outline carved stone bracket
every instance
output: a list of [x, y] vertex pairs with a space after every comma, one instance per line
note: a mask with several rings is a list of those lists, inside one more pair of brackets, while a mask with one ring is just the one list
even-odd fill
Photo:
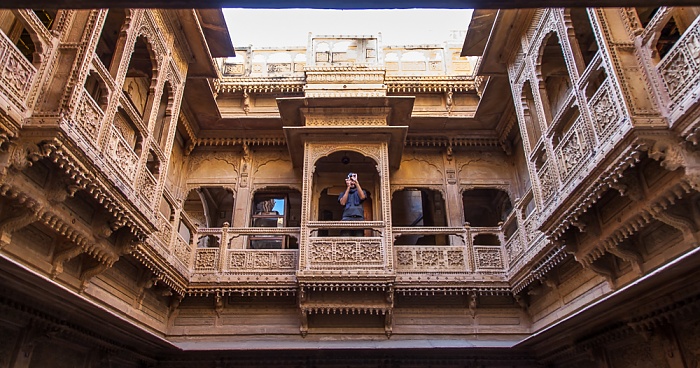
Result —
[[37, 201], [30, 199], [23, 193], [17, 191], [10, 188], [10, 186], [5, 184], [0, 187], [0, 195], [3, 195], [13, 200], [3, 212], [0, 216], [0, 249], [10, 244], [13, 233], [22, 228], [38, 220], [43, 214], [43, 207]]
[[638, 251], [624, 247], [621, 243], [609, 248], [608, 252], [621, 259], [630, 262], [636, 273], [641, 276], [643, 273], [642, 264], [643, 266], [643, 257]]
[[604, 277], [610, 287], [614, 290], [616, 287], [614, 279], [614, 273], [612, 269], [608, 266], [604, 265], [599, 262], [593, 262], [586, 264], [584, 264], [584, 268], [586, 268], [592, 271], [598, 275]]
[[698, 247], [700, 244], [700, 234], [695, 223], [690, 219], [677, 215], [672, 214], [659, 207], [653, 207], [651, 212], [654, 218], [681, 231], [685, 239], [691, 240], [693, 247]]
[[64, 244], [64, 249], [55, 252], [53, 258], [52, 262], [52, 266], [51, 277], [55, 279], [57, 276], [63, 272], [63, 267], [64, 263], [85, 252], [85, 250], [81, 247], [76, 245], [71, 242], [66, 241], [62, 243]]

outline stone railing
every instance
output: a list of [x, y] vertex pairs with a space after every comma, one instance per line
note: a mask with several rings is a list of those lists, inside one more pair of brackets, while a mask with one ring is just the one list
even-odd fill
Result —
[[[393, 259], [389, 259], [389, 254], [386, 240], [383, 236], [384, 223], [380, 221], [355, 221], [351, 222], [333, 221], [311, 221], [308, 226], [311, 234], [304, 254], [305, 258], [301, 260], [302, 271], [320, 271], [325, 270], [348, 271], [370, 271], [374, 272], [387, 269], [393, 263]], [[356, 237], [352, 236], [317, 236], [320, 230], [335, 231], [349, 229], [371, 231], [373, 236]]]
[[[393, 253], [386, 249], [387, 240], [382, 236], [310, 236], [305, 247], [306, 267], [300, 270], [299, 250], [277, 249], [231, 249], [232, 239], [241, 236], [259, 235], [300, 237], [300, 228], [199, 228], [193, 237], [195, 243], [200, 243], [194, 250], [194, 270], [195, 274], [250, 275], [295, 275], [297, 271], [382, 271], [394, 265]], [[459, 273], [464, 274], [482, 270], [487, 273], [504, 272], [505, 266], [502, 227], [467, 227], [458, 228], [446, 227], [398, 227], [391, 230], [401, 234], [444, 235], [452, 237], [451, 245], [411, 246], [393, 246], [392, 250], [396, 253], [396, 270], [405, 273], [426, 272]], [[313, 222], [309, 224], [310, 233], [315, 234], [320, 230], [359, 229], [371, 229], [376, 235], [381, 235], [384, 223], [376, 221], [359, 222]], [[482, 234], [490, 234], [499, 240], [497, 244], [480, 244], [476, 237]], [[180, 237], [176, 236], [175, 249], [192, 249], [193, 245], [187, 246]], [[178, 258], [184, 262], [188, 258], [184, 251]], [[204, 247], [206, 237], [210, 246]]]
[[[395, 238], [405, 235], [419, 235], [423, 236], [430, 235], [444, 235], [448, 237], [447, 245], [467, 245], [467, 230], [463, 227], [428, 227], [418, 226], [416, 227], [392, 227], [392, 233]], [[439, 246], [444, 244], [435, 244]]]
[[657, 70], [668, 92], [671, 102], [670, 108], [674, 109], [683, 98], [688, 96], [688, 92], [695, 89], [700, 82], [700, 18], [697, 18], [693, 23], [683, 34], [670, 51], [664, 57], [657, 66]]
[[[219, 273], [240, 275], [245, 274], [278, 274], [293, 275], [298, 267], [298, 250], [278, 249], [231, 249], [232, 240], [238, 237], [255, 235], [262, 236], [288, 236], [299, 238], [300, 234], [300, 228], [287, 227], [283, 228], [239, 228], [224, 227], [220, 228], [199, 228], [193, 236], [196, 244], [194, 269], [195, 273]], [[208, 243], [202, 240], [208, 238]]]
[[157, 182], [155, 177], [149, 171], [144, 168], [141, 175], [141, 179], [137, 190], [141, 198], [149, 207], [154, 205], [155, 197], [157, 186]]
[[580, 171], [591, 155], [592, 151], [591, 143], [588, 138], [588, 134], [583, 117], [579, 117], [561, 139], [561, 141], [555, 149], [555, 154], [559, 163], [558, 168], [563, 182], [566, 183]]
[[88, 92], [83, 87], [81, 99], [76, 112], [75, 120], [76, 124], [86, 139], [94, 148], [97, 144], [97, 140], [104, 115], [104, 113]]
[[4, 33], [0, 31], [0, 92], [12, 101], [21, 113], [26, 111], [29, 94], [36, 74], [36, 69], [21, 53]]
[[298, 250], [274, 249], [263, 250], [247, 249], [238, 249], [234, 250], [227, 250], [226, 262], [225, 269], [227, 274], [240, 274], [263, 273], [286, 274], [294, 274], [298, 266]]
[[554, 169], [551, 164], [552, 163], [547, 159], [537, 171], [539, 179], [542, 204], [546, 206], [548, 204], [554, 199], [558, 190], [558, 181], [556, 177]]
[[176, 257], [182, 264], [188, 268], [190, 267], [192, 254], [193, 245], [189, 244], [183, 239], [178, 235], [174, 237], [174, 248], [173, 250]]
[[108, 150], [108, 154], [114, 166], [121, 175], [124, 176], [128, 183], [133, 183], [136, 172], [139, 157], [130, 146], [115, 127], [112, 127], [112, 130]]
[[459, 272], [463, 273], [469, 271], [468, 262], [469, 255], [466, 247], [462, 246], [395, 246], [396, 258], [396, 268], [397, 272], [447, 272], [452, 273]]
[[607, 141], [612, 134], [621, 123], [622, 114], [619, 110], [619, 104], [614, 99], [610, 80], [608, 78], [598, 89], [590, 100], [588, 105], [594, 130], [600, 144]]

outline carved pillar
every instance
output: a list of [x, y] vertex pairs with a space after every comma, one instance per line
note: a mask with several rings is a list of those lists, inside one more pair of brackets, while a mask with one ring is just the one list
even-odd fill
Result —
[[[252, 164], [252, 159], [248, 144], [244, 142], [243, 147], [243, 153], [240, 166], [241, 167], [241, 171], [236, 192], [234, 208], [233, 222], [232, 227], [244, 227], [248, 226], [251, 210], [250, 206], [252, 205], [252, 194], [249, 182], [250, 181], [249, 174]], [[232, 241], [232, 249], [241, 249], [246, 247], [243, 241], [244, 237], [239, 237]]]
[[452, 154], [452, 148], [450, 145], [446, 150], [444, 157], [446, 195], [445, 202], [447, 216], [447, 227], [461, 227], [464, 223], [464, 216], [462, 206], [462, 199], [457, 175], [458, 175], [454, 158]]

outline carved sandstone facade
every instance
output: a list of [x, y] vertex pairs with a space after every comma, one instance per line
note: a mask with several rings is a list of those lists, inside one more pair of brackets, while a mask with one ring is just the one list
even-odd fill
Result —
[[[477, 10], [464, 40], [436, 45], [384, 46], [379, 36], [310, 36], [306, 47], [233, 50], [219, 10], [0, 10], [0, 176], [0, 341], [0, 368], [56, 366], [231, 366], [406, 367], [419, 366], [694, 367], [698, 361], [698, 228], [700, 224], [698, 143], [700, 75], [698, 8], [649, 8]], [[355, 172], [370, 196], [364, 203], [365, 221], [342, 223], [337, 198], [347, 172]], [[341, 236], [343, 229], [363, 230], [363, 237]]]

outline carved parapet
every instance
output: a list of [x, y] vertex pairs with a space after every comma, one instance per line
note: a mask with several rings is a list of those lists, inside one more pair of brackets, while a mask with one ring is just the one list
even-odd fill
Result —
[[572, 126], [561, 139], [555, 150], [555, 155], [558, 159], [559, 175], [564, 183], [572, 180], [581, 169], [588, 162], [588, 158], [593, 154], [593, 148], [591, 144], [587, 130], [587, 125], [582, 117], [579, 117]]
[[37, 72], [35, 67], [27, 60], [3, 31], [0, 37], [0, 65], [2, 65], [0, 73], [0, 90], [22, 113], [27, 109], [26, 104], [28, 101], [32, 85]]
[[276, 274], [293, 274], [296, 272], [298, 263], [298, 250], [263, 250], [247, 249], [245, 250], [227, 250], [227, 265], [225, 266], [227, 274], [244, 274], [253, 273]]
[[[687, 97], [694, 88], [698, 87], [700, 71], [697, 61], [700, 57], [700, 23], [694, 22], [682, 35], [671, 50], [666, 54], [656, 67], [671, 100], [670, 108], [674, 109], [680, 101]], [[656, 33], [661, 30], [648, 24], [646, 28], [656, 29]], [[651, 40], [655, 38], [651, 36], [647, 36]], [[654, 19], [664, 19], [658, 16]]]
[[454, 273], [456, 272], [463, 273], [468, 273], [468, 253], [466, 247], [460, 246], [395, 246], [397, 273], [404, 273], [445, 272]]

